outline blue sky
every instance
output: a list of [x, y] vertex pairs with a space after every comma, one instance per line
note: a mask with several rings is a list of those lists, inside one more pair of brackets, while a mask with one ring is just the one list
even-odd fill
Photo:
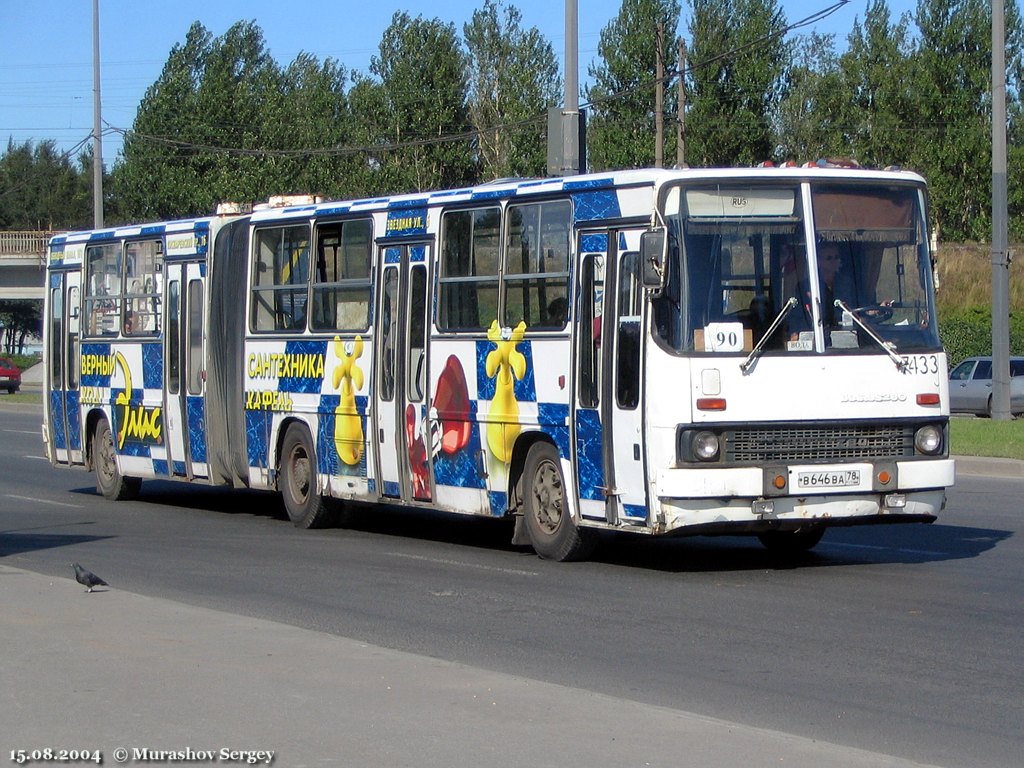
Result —
[[[350, 2], [346, 0], [169, 0], [100, 0], [101, 94], [103, 121], [124, 130], [130, 128], [143, 93], [157, 78], [173, 45], [182, 42], [190, 25], [198, 20], [214, 35], [222, 34], [238, 20], [254, 20], [261, 28], [271, 55], [282, 65], [292, 61], [301, 50], [321, 58], [333, 57], [350, 69], [366, 72], [383, 33], [396, 10], [454, 22], [459, 33], [483, 0], [406, 0], [400, 3]], [[92, 0], [0, 0], [5, 38], [0, 53], [0, 153], [11, 137], [15, 142], [52, 140], [65, 152], [90, 136], [93, 118], [92, 31]], [[588, 67], [596, 58], [600, 32], [618, 12], [621, 0], [578, 0], [580, 82], [584, 84]], [[520, 9], [524, 26], [536, 26], [553, 45], [561, 61], [564, 49], [564, 3], [557, 0], [506, 0]], [[834, 34], [841, 49], [857, 18], [863, 19], [868, 0], [852, 0], [825, 19], [801, 31]], [[790, 24], [833, 5], [837, 0], [780, 0]], [[103, 153], [106, 164], [111, 166], [121, 145], [118, 136], [104, 136]], [[917, 7], [915, 0], [888, 0], [894, 18]], [[687, 4], [684, 0], [680, 33], [687, 33]]]

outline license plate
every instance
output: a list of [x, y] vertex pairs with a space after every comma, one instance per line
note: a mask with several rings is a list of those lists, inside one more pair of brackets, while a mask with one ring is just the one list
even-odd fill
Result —
[[847, 470], [804, 471], [797, 474], [797, 485], [800, 489], [823, 488], [834, 488], [859, 486], [861, 482], [861, 473], [859, 469], [849, 469]]

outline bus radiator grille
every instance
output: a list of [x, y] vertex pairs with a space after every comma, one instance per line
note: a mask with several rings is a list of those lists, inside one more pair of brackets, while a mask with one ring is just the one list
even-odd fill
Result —
[[823, 426], [776, 426], [728, 430], [723, 435], [725, 448], [724, 457], [726, 461], [740, 463], [766, 463], [819, 462], [907, 458], [914, 456], [914, 427], [905, 425], [846, 425]]

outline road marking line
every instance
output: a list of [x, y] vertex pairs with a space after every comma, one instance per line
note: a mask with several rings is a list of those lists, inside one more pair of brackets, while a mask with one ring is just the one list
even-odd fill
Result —
[[389, 552], [389, 556], [435, 563], [445, 565], [451, 565], [509, 574], [513, 575], [534, 576], [538, 576], [539, 572], [528, 571], [516, 569], [506, 568], [475, 564], [462, 561], [416, 555], [394, 552]]
[[53, 505], [78, 509], [83, 507], [80, 505], [67, 503], [32, 497], [28, 497], [11, 494], [4, 494], [7, 498]]
[[933, 551], [890, 547], [836, 542], [825, 542], [823, 546], [832, 547], [843, 547], [848, 548], [895, 552], [907, 554], [930, 556], [950, 556], [950, 553], [946, 552]]

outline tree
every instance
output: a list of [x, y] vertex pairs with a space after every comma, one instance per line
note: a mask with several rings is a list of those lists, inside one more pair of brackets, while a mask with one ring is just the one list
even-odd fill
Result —
[[783, 37], [786, 27], [785, 17], [775, 0], [690, 0], [692, 11], [690, 30], [692, 39], [688, 77], [687, 159], [690, 164], [708, 166], [751, 165], [774, 157], [773, 133], [774, 111], [783, 96], [785, 66], [789, 59], [789, 48]]
[[212, 43], [212, 35], [197, 21], [189, 28], [184, 44], [174, 46], [158, 80], [148, 88], [139, 106], [131, 132], [125, 136], [121, 156], [114, 170], [114, 187], [119, 203], [119, 214], [124, 221], [157, 219], [207, 211], [211, 200], [198, 183], [202, 169], [197, 144], [201, 122], [207, 119], [199, 110], [198, 90], [204, 74], [205, 61]]
[[461, 186], [473, 182], [476, 176], [471, 140], [471, 126], [466, 99], [468, 87], [466, 61], [453, 25], [420, 17], [414, 19], [404, 12], [396, 12], [380, 43], [379, 54], [371, 59], [370, 71], [379, 81], [360, 81], [353, 99], [362, 112], [362, 132], [381, 147], [366, 169], [377, 194], [405, 192]]
[[322, 63], [309, 53], [302, 53], [281, 73], [279, 90], [262, 109], [267, 147], [289, 153], [278, 157], [264, 158], [264, 163], [273, 174], [272, 184], [279, 192], [310, 193], [333, 197], [351, 197], [355, 191], [351, 178], [353, 165], [358, 161], [344, 150], [352, 139], [352, 119], [348, 95], [345, 89], [348, 78], [347, 70], [331, 58]]
[[847, 153], [863, 165], [880, 167], [909, 164], [911, 157], [911, 150], [916, 140], [917, 117], [914, 109], [913, 73], [911, 68], [912, 48], [909, 32], [909, 15], [904, 15], [896, 24], [890, 24], [890, 12], [885, 0], [870, 0], [863, 25], [857, 19], [848, 41], [848, 51], [840, 58], [841, 99], [837, 106], [848, 142]]
[[[659, 23], [663, 30], [663, 63], [665, 73], [675, 72], [677, 65], [675, 37], [681, 9], [677, 0], [623, 0], [619, 13], [601, 32], [598, 50], [601, 63], [591, 65], [588, 70], [594, 84], [586, 89], [586, 100], [591, 104], [588, 122], [588, 163], [594, 170], [651, 166], [655, 159], [655, 87], [657, 67], [657, 30]], [[675, 113], [674, 89], [666, 89], [665, 109], [670, 115]], [[675, 131], [666, 130], [666, 158], [674, 153]]]
[[991, 21], [987, 3], [982, 0], [919, 0], [916, 19], [921, 34], [912, 61], [915, 80], [917, 122], [921, 129], [913, 146], [910, 163], [925, 172], [929, 180], [934, 213], [944, 240], [983, 239], [990, 235], [991, 167], [991, 121], [990, 82]]
[[780, 159], [804, 162], [827, 156], [850, 154], [843, 119], [845, 100], [833, 36], [813, 33], [811, 35], [798, 37], [792, 45], [793, 59], [786, 73], [785, 95], [778, 107], [774, 155]]
[[40, 336], [42, 332], [42, 302], [38, 300], [22, 299], [16, 300], [0, 300], [0, 328], [3, 332], [0, 336], [0, 348], [4, 349], [8, 354], [24, 354], [24, 346], [28, 335]]
[[123, 215], [132, 220], [208, 214], [219, 201], [261, 199], [278, 190], [273, 164], [265, 162], [265, 150], [270, 146], [266, 129], [267, 105], [276, 103], [281, 90], [280, 70], [267, 52], [260, 29], [252, 22], [237, 22], [221, 38], [213, 38], [198, 21], [189, 29], [184, 45], [175, 45], [157, 82], [146, 91], [131, 132], [125, 140], [121, 161], [115, 169], [115, 190], [121, 199]]
[[0, 159], [0, 215], [0, 229], [27, 230], [55, 230], [84, 228], [91, 225], [91, 171], [86, 172], [89, 155], [82, 155], [79, 167], [75, 166], [66, 154], [58, 152], [54, 141], [44, 141], [34, 146], [31, 140], [19, 145], [9, 141], [6, 151]]
[[483, 8], [474, 12], [472, 20], [464, 26], [464, 35], [469, 54], [470, 75], [469, 116], [477, 133], [482, 178], [489, 179], [517, 176], [543, 176], [546, 168], [546, 115], [548, 108], [557, 104], [562, 85], [554, 50], [535, 27], [525, 30], [521, 26], [521, 12], [514, 6], [503, 6], [500, 1], [485, 0]]

